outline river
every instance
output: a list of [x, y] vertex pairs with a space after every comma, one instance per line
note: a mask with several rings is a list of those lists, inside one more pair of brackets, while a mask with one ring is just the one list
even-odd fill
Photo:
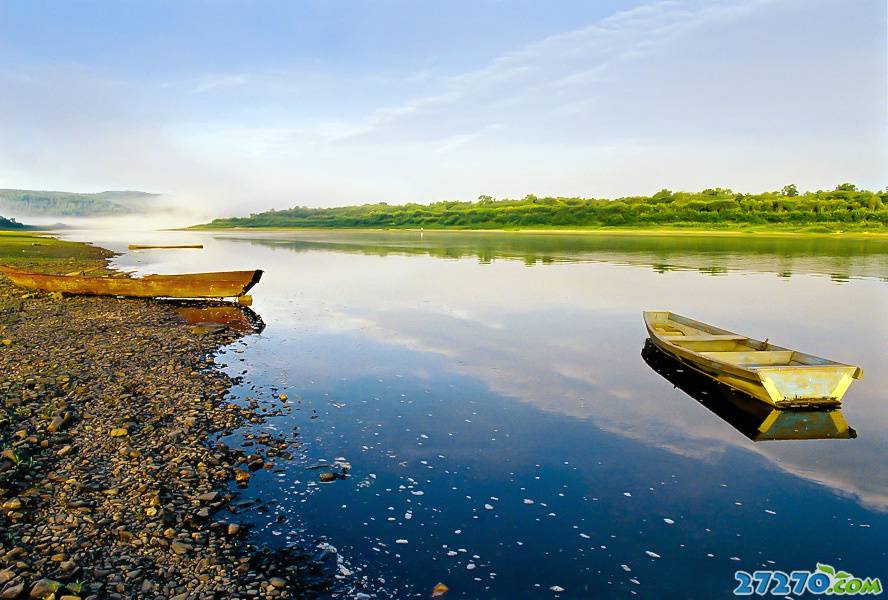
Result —
[[[63, 235], [124, 252], [113, 262], [126, 270], [161, 273], [262, 268], [265, 276], [252, 293], [266, 329], [223, 350], [217, 361], [241, 381], [232, 391], [233, 400], [259, 399], [272, 405], [284, 393], [293, 410], [261, 426], [271, 432], [299, 431], [299, 456], [256, 473], [242, 497], [275, 501], [245, 515], [255, 524], [255, 540], [271, 545], [328, 543], [336, 548], [344, 590], [359, 580], [367, 593], [379, 597], [425, 597], [441, 581], [459, 598], [730, 598], [737, 569], [812, 569], [821, 561], [861, 576], [885, 576], [888, 529], [888, 369], [888, 317], [888, 239], [590, 235], [427, 232], [146, 232], [75, 231]], [[650, 309], [670, 310], [750, 336], [863, 367], [864, 375], [846, 394], [843, 415], [857, 437], [753, 441], [756, 427], [719, 409], [718, 392], [664, 378], [641, 356], [646, 335], [640, 312]], [[310, 467], [339, 460], [350, 463], [349, 477], [323, 485]], [[126, 252], [127, 243], [204, 243], [205, 249]], [[247, 431], [230, 436], [231, 444], [246, 440]]]

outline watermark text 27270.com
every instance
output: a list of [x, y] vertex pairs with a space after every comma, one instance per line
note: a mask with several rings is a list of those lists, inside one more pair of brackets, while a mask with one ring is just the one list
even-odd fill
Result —
[[868, 577], [864, 578], [856, 577], [848, 572], [836, 569], [831, 565], [818, 563], [815, 571], [798, 570], [789, 572], [774, 570], [760, 570], [752, 572], [742, 571], [735, 572], [735, 579], [738, 583], [733, 593], [739, 596], [764, 595], [768, 594], [778, 596], [810, 594], [815, 595], [875, 596], [882, 594], [882, 585], [879, 578]]

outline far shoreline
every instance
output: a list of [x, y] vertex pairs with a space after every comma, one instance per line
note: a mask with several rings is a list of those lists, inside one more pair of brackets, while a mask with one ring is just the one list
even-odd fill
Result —
[[524, 228], [507, 229], [499, 228], [482, 229], [393, 227], [389, 228], [354, 227], [210, 227], [199, 225], [173, 230], [179, 231], [212, 232], [288, 232], [375, 232], [380, 233], [393, 232], [435, 233], [508, 234], [618, 236], [618, 235], [656, 237], [723, 237], [746, 238], [752, 237], [765, 238], [829, 238], [853, 240], [858, 239], [888, 239], [888, 230], [839, 231], [827, 232], [798, 231], [766, 228], [762, 229], [743, 230], [737, 229], [655, 228]]

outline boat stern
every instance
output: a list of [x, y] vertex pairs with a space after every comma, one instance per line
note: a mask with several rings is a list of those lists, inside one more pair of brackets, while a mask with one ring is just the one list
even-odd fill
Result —
[[842, 398], [854, 379], [859, 377], [857, 367], [842, 365], [831, 365], [820, 367], [807, 366], [798, 368], [790, 367], [767, 367], [755, 369], [763, 387], [774, 405], [781, 408], [840, 406]]

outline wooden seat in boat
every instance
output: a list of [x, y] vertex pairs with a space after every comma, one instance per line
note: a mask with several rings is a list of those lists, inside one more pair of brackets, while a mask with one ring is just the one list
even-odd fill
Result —
[[676, 343], [687, 342], [722, 341], [741, 341], [748, 340], [748, 337], [739, 335], [683, 335], [674, 337], [669, 334], [665, 334], [668, 338]]

